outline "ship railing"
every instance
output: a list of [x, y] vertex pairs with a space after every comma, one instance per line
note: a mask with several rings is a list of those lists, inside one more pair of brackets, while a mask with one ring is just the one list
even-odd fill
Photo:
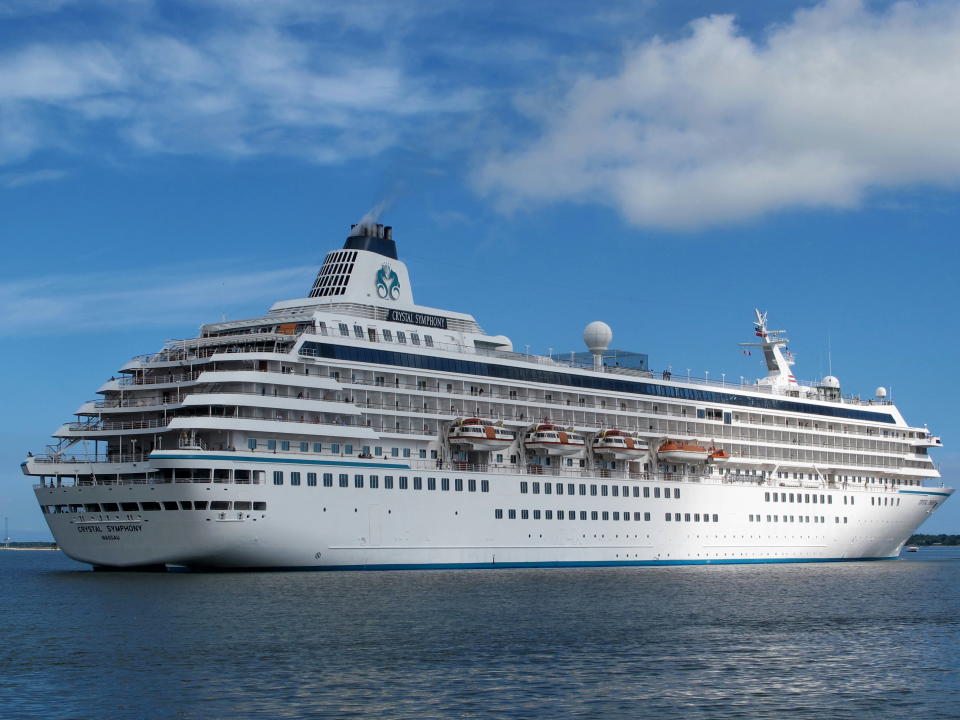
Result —
[[127, 454], [113, 453], [63, 453], [61, 454], [41, 454], [32, 456], [33, 462], [44, 464], [72, 464], [121, 463], [144, 462], [149, 459], [149, 453], [131, 453]]
[[190, 372], [192, 373], [163, 375], [152, 375], [146, 376], [140, 375], [136, 375], [129, 377], [119, 378], [118, 383], [123, 386], [137, 386], [159, 384], [171, 384], [189, 382], [195, 380], [200, 376], [201, 372]]

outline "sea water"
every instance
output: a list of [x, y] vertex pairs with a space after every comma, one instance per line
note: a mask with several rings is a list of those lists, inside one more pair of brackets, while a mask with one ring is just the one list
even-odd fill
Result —
[[921, 548], [920, 552], [885, 562], [604, 569], [257, 573], [95, 573], [54, 551], [0, 551], [0, 718], [568, 718], [960, 718], [960, 548]]

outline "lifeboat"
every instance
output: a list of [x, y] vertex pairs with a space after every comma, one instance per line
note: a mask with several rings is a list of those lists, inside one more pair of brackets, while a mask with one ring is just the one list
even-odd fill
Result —
[[721, 463], [730, 460], [731, 456], [725, 450], [712, 447], [709, 451], [708, 460], [711, 462], [719, 462]]
[[462, 445], [473, 449], [486, 451], [506, 448], [515, 441], [515, 433], [491, 422], [491, 421], [479, 418], [468, 418], [455, 422], [449, 431], [448, 438], [451, 445]]
[[691, 444], [682, 444], [678, 442], [668, 441], [659, 447], [658, 454], [659, 459], [667, 462], [686, 463], [698, 463], [703, 462], [708, 458], [709, 454], [708, 450], [702, 446]]
[[638, 436], [621, 430], [605, 430], [595, 438], [592, 445], [594, 453], [601, 456], [611, 457], [615, 459], [634, 459], [644, 454], [648, 449], [647, 443]]
[[555, 425], [547, 424], [539, 424], [527, 431], [524, 441], [525, 447], [539, 454], [566, 456], [577, 454], [585, 448], [586, 442], [583, 436], [579, 434]]

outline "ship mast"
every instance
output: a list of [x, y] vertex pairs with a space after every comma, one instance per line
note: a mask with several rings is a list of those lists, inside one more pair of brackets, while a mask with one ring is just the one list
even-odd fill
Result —
[[770, 330], [767, 325], [767, 312], [755, 309], [756, 320], [754, 321], [755, 329], [754, 333], [762, 342], [740, 343], [741, 347], [757, 347], [762, 349], [768, 372], [766, 377], [758, 380], [757, 385], [772, 387], [770, 389], [783, 391], [797, 386], [797, 382], [790, 368], [795, 363], [786, 346], [789, 341], [783, 334], [786, 330]]

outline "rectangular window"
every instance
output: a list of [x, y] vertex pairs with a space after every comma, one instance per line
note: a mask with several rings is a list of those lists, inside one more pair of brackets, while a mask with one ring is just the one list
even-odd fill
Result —
[[525, 519], [523, 520], [529, 519], [529, 511], [525, 509], [521, 509], [521, 519]]
[[598, 511], [591, 511], [591, 520], [598, 520]]
[[388, 329], [384, 329], [382, 332], [383, 337], [385, 341], [390, 342], [394, 341], [393, 340], [392, 331]]
[[455, 486], [455, 491], [463, 491], [463, 479], [461, 478], [456, 478], [454, 488]]
[[444, 491], [449, 491], [450, 489], [450, 479], [448, 478], [441, 478], [441, 490]]
[[540, 492], [540, 483], [536, 481], [532, 482], [532, 493], [535, 494], [539, 494]]
[[669, 513], [665, 513], [665, 520], [669, 522], [670, 521], [672, 520], [672, 514], [668, 512]]
[[307, 473], [307, 485], [314, 488], [317, 484], [317, 473]]
[[646, 487], [643, 487], [643, 497], [645, 498], [649, 498], [650, 496], [650, 489], [648, 486], [644, 486]]
[[468, 492], [476, 492], [476, 480], [474, 479], [468, 479]]
[[585, 511], [580, 511], [579, 516], [581, 521], [583, 521], [587, 520], [587, 512]]
[[673, 497], [676, 499], [680, 498], [680, 488], [674, 488], [673, 493]]
[[591, 483], [590, 488], [590, 495], [592, 496], [596, 496], [597, 494], [598, 488], [597, 490], [597, 485]]
[[255, 450], [257, 446], [257, 441], [258, 440], [250, 438], [252, 439], [248, 439], [247, 446], [248, 444], [248, 449], [253, 450]]
[[571, 483], [567, 483], [567, 494], [570, 495], [575, 495], [575, 485]]
[[427, 480], [427, 489], [432, 491], [437, 489], [436, 488], [436, 478], [430, 477]]
[[689, 522], [690, 522], [691, 518], [691, 514], [689, 513], [685, 513], [684, 516], [684, 521]]
[[609, 512], [607, 511], [603, 511], [602, 514], [602, 519], [605, 521], [609, 520]]
[[276, 444], [276, 440], [272, 439], [271, 439], [267, 441], [267, 446], [268, 450], [273, 451], [275, 451], [277, 446]]
[[281, 442], [281, 450], [284, 451], [289, 451], [290, 449], [290, 442], [286, 440], [282, 441]]
[[394, 457], [398, 457], [399, 455], [399, 449], [395, 447], [391, 449], [391, 456]]
[[527, 494], [529, 489], [527, 481], [521, 481], [520, 484], [520, 490], [521, 494]]
[[364, 476], [359, 474], [354, 476], [354, 484], [355, 488], [364, 488]]
[[322, 443], [316, 442], [314, 442], [312, 448], [314, 453], [318, 454], [322, 452]]
[[661, 494], [660, 489], [659, 487], [655, 487], [654, 490], [654, 497], [656, 498], [660, 498]]
[[397, 332], [396, 330], [397, 337], [397, 341], [402, 344], [406, 344], [406, 333], [403, 331], [398, 330]]
[[608, 496], [608, 486], [602, 484], [601, 489], [601, 495], [604, 496]]
[[290, 484], [293, 486], [299, 486], [301, 483], [301, 472], [291, 472], [290, 477]]
[[413, 490], [422, 490], [422, 478], [415, 476], [413, 479]]
[[579, 484], [579, 493], [581, 496], [586, 495], [586, 484]]
[[611, 487], [611, 492], [612, 496], [617, 497], [619, 494], [619, 490], [618, 486], [615, 485]]
[[377, 489], [379, 486], [379, 476], [375, 475], [371, 475], [369, 478], [369, 487], [372, 489]]
[[273, 485], [283, 485], [283, 471], [273, 471]]
[[330, 447], [330, 452], [333, 454], [339, 454], [340, 452], [340, 444], [338, 443], [332, 443]]
[[384, 476], [384, 489], [393, 489], [394, 484], [392, 476]]
[[545, 482], [543, 488], [544, 494], [551, 494], [552, 492], [552, 484], [548, 482]]
[[402, 490], [408, 489], [408, 478], [405, 476], [398, 476], [398, 488]]
[[485, 493], [489, 492], [489, 481], [485, 479], [481, 481], [481, 492]]
[[300, 452], [305, 453], [309, 452], [309, 442], [299, 442]]
[[553, 511], [549, 510], [545, 510], [544, 512], [544, 516], [546, 520], [552, 520], [553, 518]]
[[424, 335], [424, 342], [427, 347], [433, 347], [434, 345], [432, 336], [428, 335]]
[[348, 455], [352, 454], [353, 452], [353, 448], [352, 444], [345, 444], [344, 447], [344, 453]]
[[333, 473], [323, 473], [323, 487], [332, 487], [333, 481]]
[[508, 518], [511, 519], [516, 519], [516, 511], [515, 509], [511, 509], [509, 510], [508, 511]]
[[501, 509], [495, 509], [495, 519], [503, 519], [503, 510]]
[[533, 519], [537, 520], [541, 519], [541, 511], [539, 510], [533, 510]]
[[408, 459], [411, 455], [410, 454], [410, 448], [403, 448], [403, 457]]
[[349, 487], [349, 478], [347, 474], [339, 474], [339, 487]]
[[718, 522], [718, 514], [713, 514], [712, 516], [712, 520], [714, 523]]

